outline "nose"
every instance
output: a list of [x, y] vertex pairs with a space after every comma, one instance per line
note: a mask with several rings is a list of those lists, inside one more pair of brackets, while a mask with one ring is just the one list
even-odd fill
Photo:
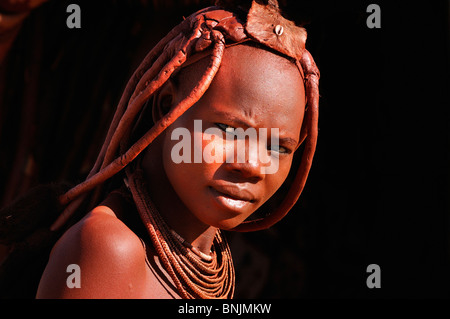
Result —
[[264, 179], [264, 175], [261, 170], [261, 165], [257, 162], [247, 162], [245, 163], [226, 163], [226, 167], [229, 172], [236, 175], [237, 177], [254, 183], [260, 181]]
[[[227, 171], [235, 175], [235, 177], [249, 181], [254, 183], [263, 180], [265, 176], [263, 164], [259, 156], [257, 147], [250, 147], [247, 142], [245, 147], [237, 148], [235, 144], [234, 153], [231, 157], [227, 156], [227, 160], [225, 164]], [[245, 148], [245, 155], [241, 154]]]

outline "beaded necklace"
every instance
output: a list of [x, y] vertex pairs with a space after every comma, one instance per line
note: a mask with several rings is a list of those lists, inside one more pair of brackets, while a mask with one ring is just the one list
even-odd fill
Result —
[[142, 170], [138, 169], [131, 173], [127, 169], [127, 182], [139, 213], [150, 236], [153, 245], [164, 267], [175, 284], [178, 292], [185, 299], [199, 298], [203, 299], [222, 298], [232, 298], [234, 293], [235, 281], [234, 267], [230, 250], [225, 238], [220, 230], [216, 231], [210, 255], [205, 254], [190, 244], [168, 226], [154, 205], [144, 185]]

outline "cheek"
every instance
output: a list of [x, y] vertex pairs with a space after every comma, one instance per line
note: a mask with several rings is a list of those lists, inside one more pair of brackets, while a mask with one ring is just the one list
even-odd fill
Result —
[[180, 127], [174, 129], [168, 129], [165, 135], [163, 145], [163, 165], [167, 175], [172, 184], [179, 183], [184, 183], [184, 186], [188, 185], [198, 185], [207, 183], [208, 180], [212, 179], [219, 165], [214, 162], [215, 157], [211, 155], [210, 149], [213, 155], [215, 151], [220, 149], [219, 139], [214, 139], [206, 140], [201, 131], [190, 130]]
[[265, 196], [265, 200], [268, 200], [282, 185], [285, 181], [289, 173], [292, 163], [292, 155], [288, 158], [284, 159], [280, 159], [278, 165], [278, 169], [275, 173], [271, 174], [265, 174], [266, 191]]

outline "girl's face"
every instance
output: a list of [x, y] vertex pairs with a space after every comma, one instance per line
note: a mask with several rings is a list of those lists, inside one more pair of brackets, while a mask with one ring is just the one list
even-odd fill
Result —
[[[286, 59], [268, 51], [245, 45], [238, 45], [226, 49], [221, 66], [211, 85], [202, 98], [167, 129], [162, 138], [162, 155], [163, 169], [174, 191], [186, 208], [202, 223], [222, 229], [232, 229], [241, 223], [269, 199], [284, 182], [290, 170], [294, 152], [298, 145], [301, 126], [303, 120], [305, 104], [304, 84], [297, 67]], [[208, 63], [209, 58], [205, 58], [184, 70], [179, 81], [186, 84], [184, 89], [178, 88], [173, 90], [173, 104], [179, 102], [187, 91], [191, 88]], [[247, 132], [247, 137], [242, 135], [242, 131]]]

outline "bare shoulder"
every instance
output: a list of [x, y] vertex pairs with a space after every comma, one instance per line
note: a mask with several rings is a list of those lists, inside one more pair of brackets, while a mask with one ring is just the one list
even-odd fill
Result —
[[37, 294], [37, 298], [138, 298], [143, 294], [148, 273], [146, 265], [146, 254], [139, 238], [106, 206], [98, 206], [84, 218], [68, 230], [59, 240], [54, 247], [50, 255], [49, 261], [41, 279]]

